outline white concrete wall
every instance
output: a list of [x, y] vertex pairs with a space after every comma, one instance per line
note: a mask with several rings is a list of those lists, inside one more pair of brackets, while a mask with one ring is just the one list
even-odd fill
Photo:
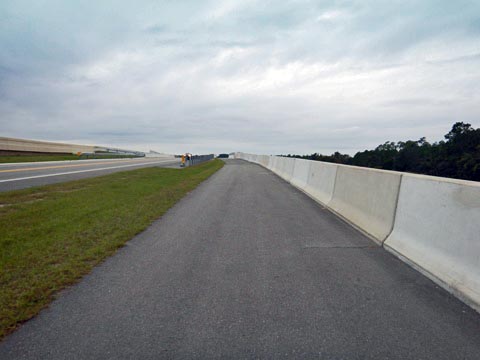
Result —
[[329, 207], [370, 235], [379, 242], [383, 242], [392, 230], [395, 217], [396, 206], [402, 173], [365, 168], [339, 165], [337, 171], [334, 192], [331, 200], [328, 204]]
[[309, 172], [311, 163], [311, 161], [300, 159], [295, 159], [294, 162], [294, 166], [293, 175], [291, 178], [290, 182], [295, 186], [303, 190], [304, 190], [307, 185]]
[[385, 248], [403, 257], [440, 281], [450, 290], [463, 297], [470, 303], [480, 308], [480, 183], [418, 175], [404, 174], [402, 181], [395, 221], [394, 230], [384, 243]]
[[271, 171], [280, 176], [280, 163], [282, 158], [277, 156], [274, 156], [272, 160], [272, 166]]
[[269, 161], [267, 167], [268, 169], [272, 170], [275, 157], [276, 156], [269, 156]]
[[279, 164], [279, 174], [284, 180], [289, 181], [292, 179], [294, 168], [295, 162], [295, 158], [280, 157]]
[[270, 157], [267, 155], [262, 155], [260, 160], [260, 164], [265, 167], [268, 167]]
[[310, 161], [310, 165], [307, 184], [304, 190], [307, 193], [315, 199], [325, 205], [328, 205], [333, 195], [337, 169], [339, 165], [324, 162], [314, 161]]

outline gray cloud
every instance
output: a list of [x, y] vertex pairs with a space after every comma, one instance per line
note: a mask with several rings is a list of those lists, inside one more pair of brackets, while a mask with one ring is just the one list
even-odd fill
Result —
[[440, 139], [454, 121], [466, 121], [480, 127], [480, 3], [473, 1], [396, 1], [380, 3], [376, 1], [191, 1], [158, 1], [79, 3], [49, 0], [40, 4], [18, 0], [0, 2], [0, 132], [4, 135], [52, 140], [62, 140], [166, 151], [220, 152], [237, 150], [266, 153], [353, 152], [375, 146], [384, 141], [414, 139], [424, 136], [433, 141]]

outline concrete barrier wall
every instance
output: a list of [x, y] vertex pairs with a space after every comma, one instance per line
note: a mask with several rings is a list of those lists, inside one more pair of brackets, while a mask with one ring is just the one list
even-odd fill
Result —
[[480, 309], [480, 183], [417, 175], [404, 174], [402, 181], [397, 210], [394, 230], [384, 243], [385, 248], [401, 256], [439, 280], [455, 293]]
[[392, 230], [395, 217], [396, 206], [402, 173], [339, 165], [337, 170], [334, 193], [331, 200], [328, 205], [332, 209], [372, 236], [379, 242], [383, 242]]
[[276, 156], [269, 156], [269, 161], [267, 167], [268, 169], [272, 170], [273, 164], [275, 157]]
[[307, 193], [315, 199], [325, 205], [328, 205], [333, 195], [337, 169], [338, 165], [329, 163], [314, 161], [309, 161], [310, 165], [307, 184], [304, 190]]
[[262, 155], [260, 160], [260, 164], [265, 167], [268, 167], [270, 157], [267, 155]]
[[294, 168], [295, 163], [295, 159], [293, 158], [280, 157], [280, 167], [279, 174], [284, 180], [289, 181], [292, 179]]
[[263, 166], [263, 163], [264, 155], [256, 155], [256, 163]]
[[307, 185], [309, 172], [310, 169], [311, 161], [300, 159], [295, 159], [294, 162], [294, 168], [292, 177], [290, 181], [293, 185], [303, 190], [304, 190]]
[[272, 165], [271, 169], [275, 174], [280, 175], [280, 165], [281, 157], [275, 156], [274, 156], [272, 160]]
[[35, 152], [44, 153], [70, 153], [74, 154], [78, 152], [87, 153], [93, 153], [95, 148], [94, 146], [90, 146], [70, 144], [58, 143], [23, 139], [19, 139], [3, 137], [0, 137], [0, 150], [13, 151]]

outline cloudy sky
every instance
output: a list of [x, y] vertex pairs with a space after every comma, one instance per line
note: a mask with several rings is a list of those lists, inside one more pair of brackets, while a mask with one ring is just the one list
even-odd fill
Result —
[[439, 141], [455, 121], [469, 122], [476, 127], [480, 127], [480, 0], [325, 1], [280, 0], [202, 1], [198, 0], [130, 1], [1, 0], [0, 5], [0, 136], [76, 142], [170, 152], [192, 151], [197, 153], [241, 151], [266, 154], [319, 152], [327, 154], [337, 151], [352, 153], [389, 141], [426, 138], [430, 141]]

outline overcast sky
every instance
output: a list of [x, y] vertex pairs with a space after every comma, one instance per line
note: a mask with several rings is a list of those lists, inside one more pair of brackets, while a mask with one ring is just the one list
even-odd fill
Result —
[[115, 146], [175, 153], [190, 151], [195, 153], [240, 151], [265, 154], [321, 152], [328, 155], [336, 150], [351, 154], [386, 142], [426, 137], [430, 141], [440, 141], [455, 121], [464, 121], [480, 127], [480, 1], [447, 0], [355, 1], [246, 0], [232, 1], [169, 0], [165, 1], [44, 1], [0, 0], [0, 136], [6, 136]]

